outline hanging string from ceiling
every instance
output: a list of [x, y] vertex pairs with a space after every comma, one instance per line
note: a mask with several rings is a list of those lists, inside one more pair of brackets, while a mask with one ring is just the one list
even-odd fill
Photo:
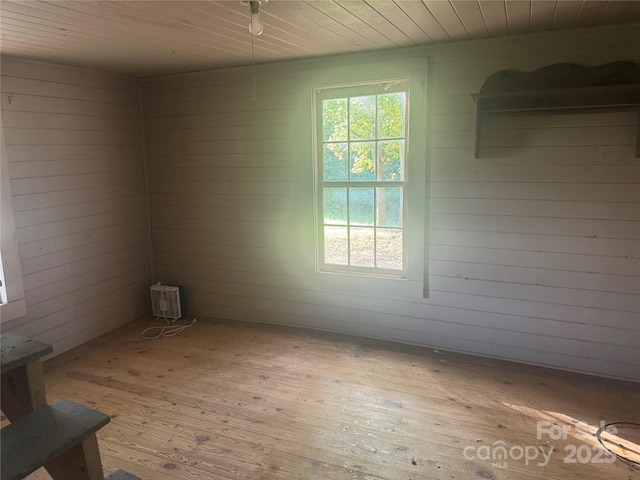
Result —
[[240, 0], [240, 3], [244, 5], [248, 5], [250, 9], [250, 21], [248, 27], [249, 31], [251, 34], [251, 53], [252, 69], [254, 88], [253, 95], [252, 95], [254, 102], [256, 99], [257, 89], [257, 85], [255, 63], [255, 52], [254, 37], [259, 36], [263, 33], [264, 27], [260, 19], [260, 5], [268, 3], [268, 0]]

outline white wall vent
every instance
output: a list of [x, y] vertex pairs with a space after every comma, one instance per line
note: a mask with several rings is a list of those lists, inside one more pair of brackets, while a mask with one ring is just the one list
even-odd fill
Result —
[[180, 291], [179, 287], [163, 285], [158, 283], [150, 287], [153, 314], [155, 317], [162, 318], [166, 320], [176, 320], [182, 317], [180, 298]]

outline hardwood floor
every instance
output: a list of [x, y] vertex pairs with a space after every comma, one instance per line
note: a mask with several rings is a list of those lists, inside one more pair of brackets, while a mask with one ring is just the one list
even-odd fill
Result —
[[[306, 479], [401, 480], [446, 479], [588, 479], [627, 480], [640, 478], [640, 470], [620, 460], [608, 464], [593, 435], [600, 422], [640, 422], [640, 385], [379, 341], [275, 326], [202, 320], [178, 336], [146, 341], [138, 336], [142, 329], [158, 322], [142, 319], [49, 361], [44, 367], [49, 401], [63, 396], [92, 406], [112, 416], [111, 423], [97, 433], [106, 473], [121, 467], [145, 479]], [[640, 436], [633, 426], [626, 426], [627, 447], [639, 449]], [[490, 458], [506, 446], [506, 459]], [[28, 478], [48, 478], [40, 470]]]

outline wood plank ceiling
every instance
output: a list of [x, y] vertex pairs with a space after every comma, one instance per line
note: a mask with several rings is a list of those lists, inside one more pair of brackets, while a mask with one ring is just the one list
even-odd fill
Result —
[[578, 28], [640, 20], [640, 1], [549, 0], [273, 0], [261, 6], [261, 20], [265, 26], [263, 35], [253, 38], [248, 31], [249, 7], [238, 0], [204, 1], [58, 1], [0, 0], [0, 53], [117, 73], [138, 78], [252, 63], [252, 52], [256, 63], [330, 54], [465, 40], [559, 29]]

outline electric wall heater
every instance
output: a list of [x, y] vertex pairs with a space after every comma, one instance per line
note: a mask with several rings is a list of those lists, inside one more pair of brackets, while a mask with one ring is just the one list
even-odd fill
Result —
[[175, 286], [170, 286], [159, 284], [155, 284], [150, 287], [153, 315], [166, 320], [176, 320], [181, 318], [180, 288]]

